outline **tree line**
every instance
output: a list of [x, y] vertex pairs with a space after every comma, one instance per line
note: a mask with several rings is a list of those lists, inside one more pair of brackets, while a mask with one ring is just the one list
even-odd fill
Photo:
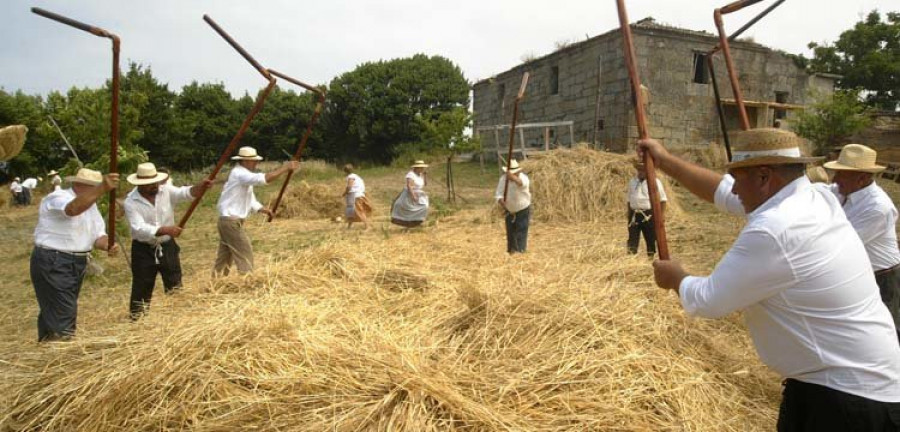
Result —
[[[397, 159], [410, 159], [418, 155], [444, 151], [451, 141], [462, 147], [471, 144], [462, 134], [472, 119], [468, 111], [469, 85], [459, 67], [446, 58], [420, 54], [406, 58], [366, 63], [320, 87], [328, 92], [325, 108], [309, 140], [304, 157], [340, 162], [387, 164]], [[222, 83], [189, 83], [176, 92], [155, 77], [149, 67], [130, 62], [120, 81], [120, 171], [126, 172], [148, 157], [158, 165], [181, 171], [200, 170], [214, 163], [235, 134], [254, 102], [256, 95], [232, 96]], [[45, 96], [0, 90], [0, 125], [23, 124], [29, 128], [27, 143], [21, 154], [0, 168], [0, 176], [37, 175], [66, 166], [70, 170], [78, 165], [60, 133], [64, 133], [78, 157], [87, 165], [106, 170], [109, 153], [111, 84], [108, 80], [101, 88], [72, 88], [65, 92], [53, 91]], [[310, 92], [297, 93], [285, 85], [274, 88], [240, 143], [255, 147], [267, 159], [283, 160], [294, 154], [315, 108], [317, 96]]]

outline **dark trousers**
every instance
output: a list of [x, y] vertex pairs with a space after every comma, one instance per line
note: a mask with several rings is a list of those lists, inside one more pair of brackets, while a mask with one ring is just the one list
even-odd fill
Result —
[[654, 225], [652, 219], [652, 210], [646, 210], [641, 212], [637, 212], [629, 208], [628, 215], [628, 236], [627, 245], [629, 254], [637, 254], [641, 233], [644, 237], [648, 256], [653, 257], [656, 252], [656, 235]]
[[24, 206], [25, 205], [24, 198], [24, 192], [19, 192], [17, 193], [13, 193], [13, 203], [16, 205], [20, 206]]
[[29, 188], [23, 187], [22, 190], [22, 204], [25, 205], [31, 205], [32, 203], [32, 196], [31, 191]]
[[130, 302], [130, 312], [132, 319], [138, 319], [149, 307], [154, 289], [157, 274], [161, 275], [165, 292], [169, 294], [181, 287], [182, 279], [182, 272], [179, 256], [180, 248], [174, 240], [162, 243], [160, 250], [155, 246], [133, 240], [131, 249], [132, 253], [131, 269], [132, 273], [132, 288]]
[[881, 299], [887, 307], [891, 314], [898, 333], [898, 343], [900, 343], [900, 266], [897, 266], [892, 269], [876, 272], [875, 277], [880, 290]]
[[840, 431], [893, 432], [900, 431], [900, 403], [892, 403], [880, 402], [845, 393], [824, 386], [788, 379], [785, 382], [777, 427], [778, 432], [812, 431], [819, 432]]
[[515, 213], [506, 212], [505, 222], [507, 239], [507, 252], [511, 254], [514, 253], [521, 253], [526, 252], [528, 231], [530, 223], [531, 213], [531, 206], [526, 208]]
[[37, 321], [39, 341], [46, 341], [68, 339], [75, 335], [77, 315], [77, 304], [87, 265], [87, 257], [74, 255], [42, 248], [35, 247], [31, 255], [30, 268], [31, 278], [40, 310]]

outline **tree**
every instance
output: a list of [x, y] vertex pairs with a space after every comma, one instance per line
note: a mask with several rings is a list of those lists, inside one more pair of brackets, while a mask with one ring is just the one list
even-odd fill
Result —
[[825, 155], [829, 149], [846, 143], [850, 136], [869, 125], [870, 119], [867, 115], [867, 108], [860, 100], [857, 92], [849, 90], [836, 91], [831, 97], [820, 98], [810, 107], [806, 110], [800, 111], [797, 116], [796, 129], [799, 135], [813, 142], [816, 147], [816, 154]]
[[183, 87], [181, 93], [176, 99], [174, 106], [174, 116], [173, 141], [178, 144], [170, 147], [161, 159], [165, 164], [179, 170], [198, 169], [214, 164], [224, 149], [237, 131], [245, 114], [239, 114], [237, 104], [226, 90], [223, 84], [200, 84], [195, 81]]
[[810, 61], [810, 70], [814, 72], [824, 72], [837, 74], [842, 76], [837, 83], [838, 87], [845, 90], [856, 89], [862, 90], [867, 106], [893, 111], [900, 108], [900, 12], [887, 12], [885, 22], [877, 11], [872, 11], [865, 19], [857, 23], [852, 29], [844, 31], [835, 43], [821, 45], [814, 43], [809, 44], [815, 55]]
[[469, 85], [458, 66], [443, 57], [419, 54], [412, 57], [364, 64], [332, 81], [329, 87], [329, 101], [323, 118], [329, 143], [325, 153], [332, 159], [347, 159], [372, 161], [378, 163], [388, 163], [396, 156], [403, 143], [420, 143], [424, 140], [420, 120], [429, 121], [455, 108], [468, 106]]

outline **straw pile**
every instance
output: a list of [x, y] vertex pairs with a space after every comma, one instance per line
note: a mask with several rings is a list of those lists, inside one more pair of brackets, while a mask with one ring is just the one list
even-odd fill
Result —
[[290, 185], [284, 196], [277, 212], [278, 218], [302, 218], [306, 219], [329, 218], [344, 215], [344, 202], [341, 196], [343, 191], [340, 185], [336, 184], [309, 183], [304, 181]]
[[[741, 325], [734, 319], [712, 321], [687, 319], [672, 294], [653, 287], [650, 267], [644, 258], [624, 255], [620, 223], [571, 226], [534, 225], [530, 253], [512, 258], [506, 256], [501, 224], [472, 224], [475, 212], [461, 212], [459, 222], [411, 234], [335, 232], [319, 243], [299, 250], [274, 252], [251, 276], [211, 280], [187, 277], [183, 294], [156, 298], [150, 316], [137, 323], [79, 322], [80, 337], [73, 343], [39, 346], [20, 343], [0, 344], [0, 430], [85, 431], [124, 430], [436, 431], [455, 430], [478, 431], [660, 430], [737, 431], [773, 429], [779, 395], [778, 380], [759, 364]], [[278, 233], [260, 230], [258, 240], [268, 242], [325, 224], [287, 220]], [[704, 236], [731, 236], [712, 227]], [[707, 268], [713, 263], [688, 261], [688, 266]]]
[[23, 125], [13, 125], [1, 128], [0, 129], [0, 161], [7, 161], [18, 155], [22, 149], [24, 145], [28, 128]]
[[[536, 218], [546, 221], [578, 222], [616, 219], [623, 220], [627, 205], [627, 186], [630, 179], [634, 177], [635, 170], [631, 162], [635, 156], [593, 150], [586, 147], [577, 147], [573, 149], [558, 149], [535, 158], [531, 158], [522, 165], [532, 180], [531, 188]], [[667, 217], [678, 216], [681, 211], [669, 180], [658, 171], [658, 177], [663, 184], [668, 198]]]

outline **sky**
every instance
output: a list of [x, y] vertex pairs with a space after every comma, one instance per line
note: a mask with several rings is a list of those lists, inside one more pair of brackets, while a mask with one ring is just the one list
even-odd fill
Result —
[[[31, 13], [30, 7], [40, 7], [110, 31], [122, 37], [122, 67], [130, 60], [151, 67], [155, 77], [176, 91], [193, 81], [223, 83], [234, 96], [255, 92], [265, 85], [264, 79], [201, 19], [207, 13], [264, 66], [312, 84], [323, 84], [363, 63], [410, 56], [419, 53], [445, 56], [458, 65], [471, 83], [516, 67], [524, 56], [552, 53], [557, 42], [578, 42], [618, 27], [615, 0], [565, 0], [559, 3], [542, 0], [380, 0], [376, 1], [330, 0], [314, 2], [281, 0], [33, 0], [1, 0], [0, 5], [0, 88], [33, 94], [84, 86], [96, 87], [111, 77], [111, 42]], [[874, 8], [883, 12], [900, 10], [897, 0], [788, 0], [745, 34], [761, 44], [793, 53], [809, 54], [808, 42], [832, 42]], [[715, 31], [711, 12], [727, 2], [703, 0], [626, 0], [631, 22], [650, 16], [662, 23], [695, 30]], [[726, 29], [735, 30], [772, 2], [766, 1], [725, 17]]]

